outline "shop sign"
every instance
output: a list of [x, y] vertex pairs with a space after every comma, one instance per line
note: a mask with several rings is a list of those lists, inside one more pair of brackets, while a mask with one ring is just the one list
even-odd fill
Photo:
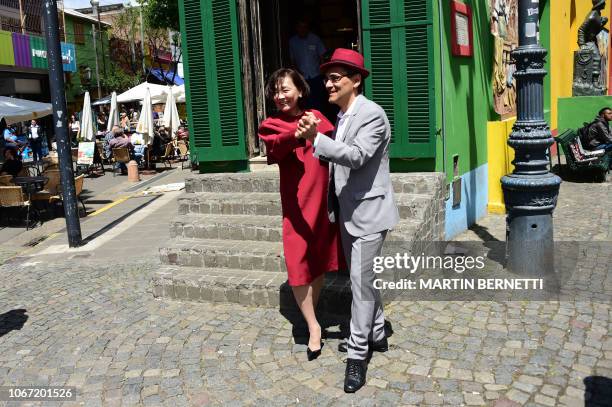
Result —
[[[45, 41], [42, 37], [36, 37], [32, 36], [30, 39], [30, 47], [32, 63], [32, 67], [42, 69], [48, 69], [47, 53], [47, 49]], [[61, 47], [63, 71], [68, 72], [77, 72], [76, 61], [76, 53], [74, 44], [61, 42]]]
[[76, 61], [76, 55], [75, 48], [74, 44], [64, 43], [62, 41], [61, 46], [62, 59], [63, 67], [64, 72], [77, 72]]
[[30, 36], [30, 46], [32, 65], [33, 68], [42, 69], [46, 70], [48, 67], [46, 52], [46, 45], [45, 41], [42, 37]]

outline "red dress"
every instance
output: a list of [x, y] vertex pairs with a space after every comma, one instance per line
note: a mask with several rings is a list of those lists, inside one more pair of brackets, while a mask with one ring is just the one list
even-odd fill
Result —
[[[268, 164], [278, 163], [280, 171], [280, 189], [283, 217], [283, 239], [285, 259], [288, 272], [288, 281], [290, 286], [299, 286], [308, 284], [324, 273], [346, 267], [342, 252], [338, 226], [329, 222], [327, 210], [328, 164], [314, 157], [312, 144], [308, 141], [296, 139], [294, 134], [300, 117], [292, 117], [282, 114], [264, 120], [260, 127], [257, 135], [266, 143]], [[315, 110], [311, 110], [321, 121], [318, 126], [318, 131], [331, 137], [334, 127], [321, 113]]]

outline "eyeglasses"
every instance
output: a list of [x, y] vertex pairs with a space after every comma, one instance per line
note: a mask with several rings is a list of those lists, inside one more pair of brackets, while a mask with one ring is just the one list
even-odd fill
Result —
[[331, 80], [332, 84], [337, 84], [343, 77], [347, 77], [351, 75], [352, 74], [330, 74], [332, 75], [324, 76], [323, 78], [323, 82], [325, 86], [329, 80], [330, 82]]

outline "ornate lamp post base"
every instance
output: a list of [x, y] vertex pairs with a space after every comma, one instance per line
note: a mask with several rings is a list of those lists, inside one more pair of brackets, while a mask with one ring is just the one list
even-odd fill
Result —
[[517, 82], [517, 119], [508, 143], [515, 151], [514, 172], [501, 179], [507, 213], [507, 269], [518, 274], [533, 276], [543, 275], [554, 270], [554, 254], [552, 213], [556, 205], [561, 179], [548, 171], [547, 149], [554, 143], [549, 127], [544, 118], [543, 106], [544, 98], [544, 78], [546, 74], [544, 64], [547, 51], [538, 44], [539, 0], [519, 0], [519, 47], [511, 54], [517, 66], [515, 74]]

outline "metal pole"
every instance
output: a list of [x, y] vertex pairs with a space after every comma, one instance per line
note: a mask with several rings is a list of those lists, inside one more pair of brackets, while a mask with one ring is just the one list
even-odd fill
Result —
[[131, 68], [134, 72], [136, 69], [136, 64], [135, 43], [134, 24], [134, 20], [132, 19], [130, 26], [130, 33], [131, 39], [130, 43], [131, 57]]
[[99, 66], [98, 61], [96, 33], [95, 25], [96, 24], [92, 23], [92, 31], [93, 43], [95, 59], [95, 69], [97, 82], [98, 98], [99, 100], [102, 96], [100, 83]]
[[140, 23], [141, 21], [140, 28], [141, 44], [142, 62], [143, 76], [144, 74], [146, 79], [146, 70], [145, 59], [144, 34], [144, 25], [143, 14], [142, 9], [143, 5], [142, 3], [139, 7], [140, 15]]
[[26, 17], [23, 12], [23, 9], [22, 0], [19, 0], [19, 4], [20, 22], [20, 30], [22, 34], [25, 34], [25, 21]]
[[47, 53], [51, 98], [53, 109], [53, 119], [57, 144], [63, 199], [63, 203], [67, 228], [69, 247], [79, 247], [82, 243], [81, 230], [75, 189], [70, 142], [67, 126], [67, 113], [60, 43], [58, 13], [56, 0], [45, 0], [44, 5], [46, 32]]
[[98, 5], [96, 6], [98, 25], [98, 30], [100, 37], [101, 46], [103, 63], [103, 73], [106, 79], [106, 64], [105, 49], [104, 44], [103, 33], [101, 27], [101, 22], [100, 17], [99, 6]]
[[544, 118], [544, 78], [548, 72], [544, 69], [547, 52], [539, 43], [539, 0], [519, 0], [519, 46], [512, 54], [517, 69], [514, 75], [517, 81], [517, 119], [507, 144], [515, 150], [514, 172], [501, 178], [507, 212], [507, 269], [518, 274], [540, 276], [554, 271], [554, 255], [552, 214], [556, 205], [561, 179], [548, 171], [547, 149], [554, 143], [549, 126]]

